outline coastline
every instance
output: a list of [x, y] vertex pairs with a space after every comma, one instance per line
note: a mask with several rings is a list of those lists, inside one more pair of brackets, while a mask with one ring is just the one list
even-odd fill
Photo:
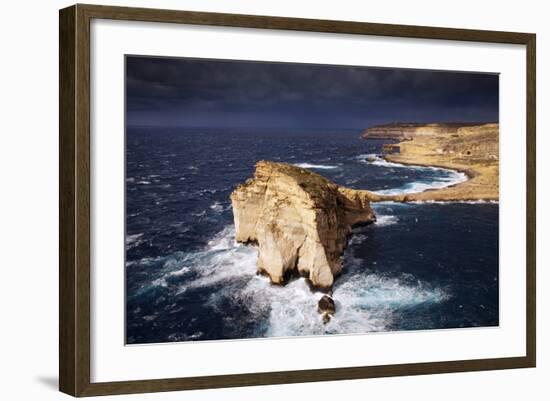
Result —
[[392, 201], [400, 202], [423, 201], [499, 201], [499, 171], [498, 148], [498, 125], [492, 124], [478, 127], [469, 127], [453, 135], [445, 134], [434, 134], [403, 139], [395, 145], [399, 147], [399, 153], [386, 154], [382, 157], [389, 162], [410, 165], [450, 169], [465, 174], [468, 180], [442, 188], [432, 189], [421, 192], [399, 195], [383, 195], [370, 193], [371, 202]]
[[451, 163], [424, 163], [419, 160], [404, 160], [401, 158], [388, 156], [384, 158], [388, 161], [408, 165], [443, 168], [463, 173], [467, 176], [468, 180], [442, 188], [431, 189], [421, 192], [404, 195], [403, 201], [499, 201], [498, 184], [498, 167], [496, 174], [488, 170], [488, 167], [478, 168], [471, 166], [459, 165]]

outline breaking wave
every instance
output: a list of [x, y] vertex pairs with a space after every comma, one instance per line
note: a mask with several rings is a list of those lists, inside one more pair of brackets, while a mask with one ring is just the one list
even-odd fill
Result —
[[378, 166], [386, 167], [405, 168], [415, 168], [421, 166], [411, 166], [403, 164], [391, 162], [388, 161], [376, 154], [360, 154], [355, 158], [360, 162]]
[[407, 203], [414, 204], [447, 204], [451, 203], [466, 204], [499, 204], [499, 200], [489, 200], [479, 199], [477, 200], [464, 200], [442, 201], [433, 200], [419, 201], [411, 201]]
[[395, 224], [397, 224], [398, 220], [397, 216], [391, 215], [377, 215], [377, 219], [375, 223], [375, 225], [380, 226], [387, 226]]
[[215, 201], [211, 206], [210, 204], [210, 209], [217, 213], [221, 213], [230, 209], [231, 208], [231, 204], [226, 202], [222, 203], [222, 202]]
[[312, 164], [310, 163], [295, 163], [292, 165], [303, 168], [318, 169], [336, 169], [340, 166], [330, 165]]
[[396, 195], [416, 193], [435, 189], [439, 189], [459, 184], [468, 180], [468, 177], [465, 173], [449, 169], [438, 167], [424, 166], [408, 165], [397, 163], [387, 161], [375, 154], [361, 154], [355, 158], [361, 162], [378, 166], [396, 168], [406, 168], [411, 170], [424, 171], [429, 171], [439, 173], [437, 176], [430, 179], [415, 181], [407, 183], [400, 187], [375, 191], [371, 192], [382, 195]]
[[140, 245], [143, 241], [142, 236], [143, 238], [143, 233], [138, 233], [131, 235], [127, 235], [125, 239], [127, 249], [131, 249], [132, 248]]
[[439, 189], [459, 184], [468, 180], [466, 174], [459, 172], [453, 172], [449, 170], [449, 177], [443, 177], [428, 181], [418, 181], [405, 184], [402, 187], [384, 190], [372, 191], [374, 193], [382, 195], [395, 195], [417, 193], [435, 189]]
[[[247, 320], [255, 322], [257, 326], [252, 337], [363, 333], [388, 330], [394, 318], [400, 309], [426, 303], [436, 303], [448, 298], [444, 290], [431, 287], [421, 282], [400, 277], [389, 277], [361, 268], [361, 260], [354, 258], [350, 251], [346, 251], [344, 262], [344, 274], [337, 279], [333, 294], [338, 311], [328, 324], [323, 324], [321, 315], [317, 311], [317, 304], [323, 293], [312, 292], [304, 278], [295, 279], [283, 287], [271, 285], [268, 278], [256, 274], [257, 250], [253, 247], [236, 244], [234, 226], [227, 226], [211, 240], [203, 250], [189, 253], [176, 253], [165, 261], [163, 273], [151, 284], [155, 286], [172, 287], [176, 295], [197, 287], [212, 289], [208, 304], [212, 308], [223, 311], [231, 304], [245, 306], [248, 315]], [[200, 333], [178, 333], [175, 338], [188, 339], [200, 339]], [[382, 224], [393, 224], [397, 219], [393, 216], [382, 216]]]

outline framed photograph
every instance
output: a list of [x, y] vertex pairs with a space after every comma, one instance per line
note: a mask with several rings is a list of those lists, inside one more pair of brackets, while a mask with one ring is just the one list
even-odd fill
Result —
[[74, 396], [84, 396], [535, 367], [535, 34], [85, 5], [76, 5], [60, 11], [60, 390]]

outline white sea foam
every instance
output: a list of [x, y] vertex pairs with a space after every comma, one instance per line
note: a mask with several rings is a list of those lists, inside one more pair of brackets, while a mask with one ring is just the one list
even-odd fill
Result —
[[413, 284], [405, 283], [402, 279], [385, 277], [375, 273], [353, 275], [348, 279], [337, 284], [334, 294], [338, 311], [326, 327], [327, 331], [341, 333], [358, 333], [368, 331], [384, 331], [391, 324], [396, 311], [402, 308], [427, 303], [437, 303], [449, 298], [443, 289], [432, 288], [420, 282]]
[[169, 284], [169, 280], [172, 278], [179, 277], [183, 276], [191, 271], [191, 267], [187, 266], [186, 266], [181, 267], [181, 268], [167, 272], [160, 277], [153, 281], [153, 285], [158, 286], [167, 287]]
[[203, 336], [204, 333], [200, 331], [193, 333], [189, 335], [178, 333], [173, 333], [169, 335], [168, 336], [168, 340], [172, 342], [183, 341], [194, 340], [198, 339]]
[[[316, 335], [328, 333], [357, 333], [386, 330], [398, 309], [424, 303], [439, 302], [447, 297], [443, 289], [431, 288], [420, 282], [413, 280], [406, 281], [398, 278], [388, 278], [374, 272], [367, 272], [362, 269], [357, 269], [357, 273], [347, 273], [337, 279], [333, 294], [338, 311], [328, 324], [323, 324], [321, 315], [317, 311], [317, 303], [323, 294], [319, 292], [312, 293], [304, 278], [295, 279], [283, 287], [271, 285], [268, 278], [256, 274], [257, 251], [254, 247], [240, 245], [235, 242], [234, 226], [228, 226], [215, 236], [204, 250], [183, 254], [178, 254], [172, 262], [164, 264], [165, 274], [154, 281], [153, 285], [168, 286], [171, 279], [193, 273], [192, 278], [179, 282], [176, 295], [185, 292], [188, 288], [204, 287], [223, 282], [223, 287], [210, 295], [209, 305], [223, 313], [228, 301], [245, 305], [254, 320], [261, 322], [267, 318], [266, 325], [259, 335], [276, 336]], [[345, 259], [345, 270], [353, 268], [353, 264], [362, 262], [348, 254]], [[356, 235], [361, 241], [368, 239], [364, 234]], [[394, 216], [387, 216], [390, 222]]]
[[210, 209], [215, 210], [213, 211], [220, 212], [224, 209], [220, 202], [214, 202], [210, 207]]
[[461, 172], [457, 172], [452, 170], [440, 169], [439, 170], [447, 172], [448, 176], [428, 181], [417, 181], [405, 184], [402, 187], [382, 190], [372, 191], [374, 193], [382, 195], [395, 195], [417, 193], [435, 189], [439, 189], [459, 184], [468, 180], [467, 175]]
[[352, 245], [356, 245], [362, 243], [369, 238], [366, 235], [357, 233], [354, 233], [351, 237], [349, 241], [349, 244]]
[[194, 278], [178, 284], [177, 293], [184, 293], [187, 289], [211, 285], [222, 281], [227, 282], [237, 278], [254, 276], [256, 271], [255, 264], [257, 257], [257, 252], [255, 248], [237, 244], [235, 238], [234, 226], [227, 226], [210, 240], [206, 248], [195, 252], [178, 252], [165, 259], [162, 274], [152, 282], [152, 286], [167, 286], [171, 278], [183, 276], [189, 273], [194, 273]]
[[364, 163], [370, 164], [383, 167], [400, 168], [405, 168], [415, 170], [448, 170], [442, 168], [429, 166], [425, 166], [404, 164], [393, 162], [388, 161], [377, 154], [361, 154], [355, 157], [359, 162]]
[[[395, 168], [412, 167], [403, 164], [390, 162], [384, 159], [376, 154], [361, 154], [355, 157], [359, 162], [385, 167], [397, 167]], [[412, 166], [413, 168], [418, 166]]]
[[387, 226], [395, 224], [397, 224], [399, 219], [396, 216], [392, 215], [377, 215], [377, 219], [375, 223], [375, 225], [380, 226]]
[[338, 166], [332, 165], [310, 164], [312, 163], [294, 163], [295, 166], [303, 168], [318, 169], [336, 169], [340, 167]]
[[386, 278], [375, 273], [363, 273], [340, 277], [333, 293], [337, 311], [328, 324], [323, 324], [322, 318], [317, 311], [317, 304], [323, 293], [311, 293], [305, 279], [301, 278], [281, 287], [270, 286], [264, 278], [254, 277], [243, 291], [235, 294], [241, 300], [254, 302], [254, 308], [263, 313], [269, 310], [269, 325], [266, 335], [271, 336], [317, 335], [329, 333], [360, 333], [386, 330], [391, 323], [395, 312], [401, 308], [426, 303], [439, 302], [447, 297], [442, 290], [429, 288], [421, 284], [409, 285], [398, 279]]
[[127, 245], [135, 243], [138, 240], [143, 236], [143, 233], [137, 233], [139, 234], [127, 235], [126, 238], [126, 243]]
[[415, 204], [447, 204], [451, 203], [466, 204], [499, 204], [499, 201], [495, 200], [487, 200], [480, 199], [476, 200], [464, 200], [442, 201], [431, 200], [421, 201], [414, 201], [408, 203]]
[[218, 213], [220, 213], [229, 209], [231, 205], [229, 204], [225, 204], [225, 205], [217, 201], [210, 205], [210, 209]]
[[208, 243], [208, 250], [230, 250], [236, 248], [242, 248], [236, 241], [235, 236], [235, 227], [232, 225], [227, 226], [221, 231], [214, 236]]
[[424, 166], [408, 165], [386, 161], [386, 160], [375, 154], [361, 154], [355, 158], [361, 162], [378, 166], [394, 168], [405, 168], [415, 170], [428, 170], [442, 172], [442, 177], [428, 181], [416, 181], [408, 183], [398, 188], [385, 189], [371, 192], [382, 195], [396, 195], [422, 192], [434, 189], [439, 189], [458, 184], [467, 181], [468, 177], [465, 173], [449, 169], [429, 166]]
[[383, 190], [373, 191], [374, 193], [382, 195], [393, 195], [417, 193], [435, 189], [439, 189], [455, 185], [467, 181], [468, 177], [464, 173], [458, 172], [452, 172], [449, 176], [429, 181], [417, 181], [408, 183], [401, 187]]
[[126, 245], [126, 249], [130, 249], [140, 245], [143, 241], [143, 233], [137, 233], [139, 234], [127, 235], [125, 239]]
[[197, 195], [201, 197], [204, 195], [209, 194], [211, 195], [216, 193], [220, 191], [221, 190], [215, 189], [201, 189], [194, 192], [193, 191], [193, 195]]

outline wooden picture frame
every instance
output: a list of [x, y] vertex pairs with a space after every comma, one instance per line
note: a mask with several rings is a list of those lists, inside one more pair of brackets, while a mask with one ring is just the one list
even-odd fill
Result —
[[[535, 57], [536, 39], [535, 34], [337, 21], [195, 12], [87, 5], [80, 4], [60, 10], [59, 20], [60, 36], [60, 89], [59, 118], [60, 125], [59, 208], [60, 240], [59, 345], [59, 391], [75, 396], [87, 396], [243, 386], [353, 379], [503, 369], [535, 367], [536, 351], [535, 205], [536, 200], [535, 175], [535, 123], [536, 119], [535, 92]], [[389, 365], [255, 373], [129, 381], [92, 383], [90, 379], [91, 345], [90, 322], [90, 70], [90, 23], [91, 19], [102, 19], [174, 23], [217, 26], [382, 36], [526, 45], [527, 98], [527, 166], [526, 289], [526, 356], [514, 357]]]

